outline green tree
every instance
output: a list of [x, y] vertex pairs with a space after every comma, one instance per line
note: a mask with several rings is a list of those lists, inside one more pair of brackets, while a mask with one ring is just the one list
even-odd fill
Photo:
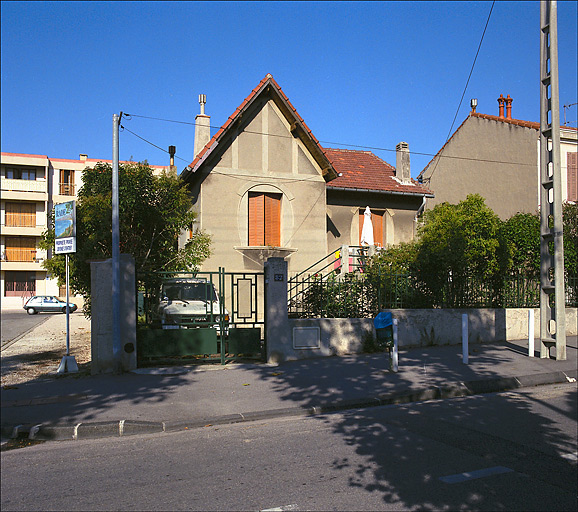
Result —
[[504, 229], [505, 235], [510, 246], [512, 258], [512, 272], [516, 274], [531, 278], [539, 277], [540, 271], [540, 218], [538, 214], [523, 213], [519, 213], [504, 222]]
[[[155, 176], [148, 163], [131, 163], [119, 166], [119, 206], [120, 252], [134, 256], [137, 273], [158, 270], [170, 271], [177, 270], [195, 270], [210, 254], [210, 236], [196, 231], [183, 248], [178, 248], [178, 236], [191, 227], [197, 215], [191, 208], [191, 201], [185, 185], [177, 176], [165, 173]], [[71, 288], [85, 297], [85, 314], [90, 315], [90, 260], [112, 258], [112, 169], [110, 165], [100, 162], [93, 168], [86, 168], [83, 172], [83, 184], [78, 194], [76, 209], [77, 252], [70, 255], [69, 262]], [[44, 262], [45, 268], [63, 283], [65, 278], [65, 255], [56, 255]], [[54, 246], [54, 219], [52, 214], [49, 228], [42, 234], [42, 247], [51, 250]]]
[[563, 204], [563, 227], [565, 268], [568, 273], [577, 277], [578, 277], [578, 203], [573, 203], [567, 202]]

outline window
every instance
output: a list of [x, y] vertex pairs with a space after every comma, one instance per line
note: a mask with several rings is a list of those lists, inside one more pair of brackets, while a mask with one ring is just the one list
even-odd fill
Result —
[[36, 290], [35, 286], [36, 282], [36, 276], [34, 272], [10, 271], [5, 271], [5, 287], [4, 294], [6, 297], [33, 296]]
[[74, 182], [74, 170], [66, 170], [62, 169], [60, 172], [60, 195], [75, 195]]
[[36, 257], [36, 242], [34, 237], [6, 237], [5, 246], [6, 261], [33, 262]]
[[249, 246], [281, 246], [280, 214], [281, 210], [281, 194], [253, 192], [249, 192], [249, 231]]
[[578, 202], [578, 153], [567, 153], [567, 200], [569, 201]]
[[6, 178], [9, 179], [32, 180], [36, 180], [36, 169], [18, 168], [6, 168]]
[[5, 213], [6, 213], [5, 224], [8, 227], [36, 227], [36, 207], [35, 203], [20, 202], [16, 203], [6, 202]]
[[[371, 215], [373, 230], [374, 241], [374, 245], [378, 247], [383, 247], [383, 223], [384, 211], [376, 211], [372, 210], [372, 215]], [[359, 242], [360, 244], [363, 225], [365, 208], [359, 210]]]

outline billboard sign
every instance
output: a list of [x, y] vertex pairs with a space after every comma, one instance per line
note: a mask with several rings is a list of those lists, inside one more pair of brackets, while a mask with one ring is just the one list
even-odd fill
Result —
[[76, 253], [76, 208], [75, 201], [69, 201], [64, 203], [56, 204], [54, 209], [55, 215], [55, 253], [58, 254]]

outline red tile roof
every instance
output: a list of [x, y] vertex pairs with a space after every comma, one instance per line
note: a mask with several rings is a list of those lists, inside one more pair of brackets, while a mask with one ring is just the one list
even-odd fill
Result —
[[326, 184], [329, 189], [346, 189], [369, 190], [379, 192], [383, 192], [433, 196], [432, 192], [426, 187], [412, 180], [412, 184], [402, 184], [395, 179], [395, 168], [369, 151], [325, 148], [325, 152], [337, 173], [343, 174]]
[[194, 172], [203, 159], [212, 151], [222, 136], [232, 124], [242, 113], [261, 91], [265, 90], [269, 83], [275, 88], [294, 116], [302, 126], [305, 132], [322, 154], [327, 158], [319, 142], [308, 127], [301, 116], [298, 113], [278, 84], [274, 79], [271, 74], [267, 74], [245, 99], [234, 112], [226, 121], [194, 159], [192, 163], [188, 166], [191, 171]]

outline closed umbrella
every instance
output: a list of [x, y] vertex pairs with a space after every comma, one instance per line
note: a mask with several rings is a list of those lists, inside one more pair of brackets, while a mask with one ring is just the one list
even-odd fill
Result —
[[374, 240], [372, 220], [370, 207], [368, 205], [365, 210], [364, 215], [362, 231], [361, 236], [360, 245], [374, 245]]

